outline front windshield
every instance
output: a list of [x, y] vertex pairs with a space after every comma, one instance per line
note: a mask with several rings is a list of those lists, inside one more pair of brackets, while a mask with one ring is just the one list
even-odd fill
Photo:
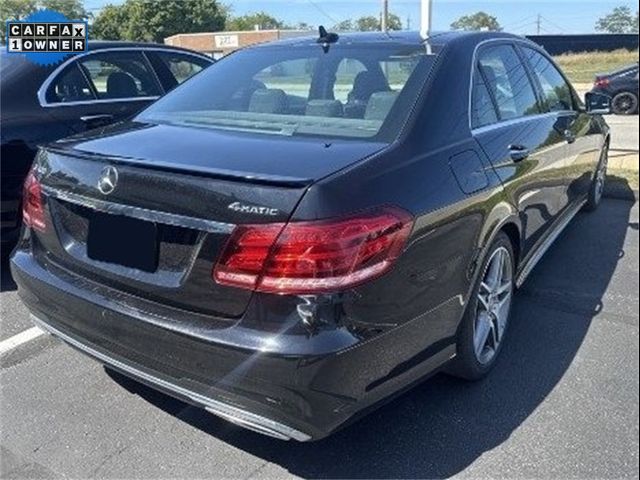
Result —
[[161, 99], [138, 116], [138, 121], [288, 136], [314, 136], [326, 138], [390, 139], [397, 135], [423, 84], [434, 57], [426, 54], [424, 47], [390, 44], [331, 45], [326, 53], [320, 44], [311, 43], [303, 46], [277, 46], [239, 51], [218, 62]]

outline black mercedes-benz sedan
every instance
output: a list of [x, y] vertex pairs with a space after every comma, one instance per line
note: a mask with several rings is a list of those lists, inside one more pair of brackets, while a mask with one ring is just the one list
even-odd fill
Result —
[[282, 439], [308, 440], [321, 438], [440, 369], [470, 380], [482, 378], [494, 366], [507, 337], [513, 295], [543, 254], [579, 210], [597, 208], [604, 186], [610, 131], [590, 99], [585, 106], [557, 66], [540, 47], [522, 38], [502, 33], [447, 33], [424, 39], [410, 33], [335, 35], [322, 30], [319, 38], [294, 39], [245, 49], [229, 56], [166, 95], [129, 122], [60, 141], [41, 149], [25, 184], [24, 231], [10, 265], [21, 296], [38, 325], [115, 370], [243, 426]]
[[640, 85], [639, 76], [639, 66], [637, 62], [636, 64], [627, 66], [610, 73], [602, 74], [596, 76], [592, 92], [600, 94], [611, 96], [611, 109], [613, 113], [621, 115], [630, 115], [638, 113]]
[[60, 63], [44, 66], [29, 61], [24, 55], [0, 53], [0, 113], [1, 199], [1, 236], [4, 260], [8, 255], [20, 231], [21, 193], [23, 184], [39, 146], [77, 133], [132, 117], [160, 96], [214, 62], [208, 56], [187, 50], [163, 45], [128, 42], [91, 41], [87, 52], [68, 57]]

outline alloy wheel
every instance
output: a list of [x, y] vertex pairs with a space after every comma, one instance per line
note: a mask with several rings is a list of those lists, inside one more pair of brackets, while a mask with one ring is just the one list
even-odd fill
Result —
[[634, 113], [637, 107], [637, 99], [630, 93], [620, 93], [614, 97], [613, 105], [612, 106], [615, 113], [628, 115]]
[[608, 151], [606, 146], [602, 154], [603, 156], [596, 172], [595, 187], [595, 199], [598, 203], [601, 199], [604, 191], [606, 179], [606, 175], [608, 163]]
[[513, 264], [510, 253], [503, 245], [493, 252], [487, 264], [477, 296], [477, 308], [473, 334], [474, 352], [479, 363], [484, 364], [491, 362], [498, 350], [505, 332], [510, 312], [513, 293]]

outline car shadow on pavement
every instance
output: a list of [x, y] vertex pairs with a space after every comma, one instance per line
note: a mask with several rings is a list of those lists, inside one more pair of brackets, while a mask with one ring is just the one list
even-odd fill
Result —
[[17, 289], [17, 287], [11, 275], [8, 259], [3, 258], [1, 262], [0, 269], [0, 292], [13, 291]]
[[276, 464], [301, 477], [332, 478], [434, 478], [451, 476], [463, 470], [484, 453], [504, 443], [551, 393], [570, 367], [595, 316], [602, 311], [603, 298], [618, 263], [624, 255], [624, 242], [628, 229], [634, 227], [628, 222], [632, 202], [606, 200], [594, 214], [580, 213], [544, 257], [516, 298], [510, 329], [502, 354], [493, 372], [481, 382], [469, 383], [440, 374], [426, 381], [357, 422], [318, 442], [306, 443], [284, 442], [238, 428], [200, 409], [191, 407], [114, 373], [108, 373], [121, 385], [191, 425], [237, 448]]

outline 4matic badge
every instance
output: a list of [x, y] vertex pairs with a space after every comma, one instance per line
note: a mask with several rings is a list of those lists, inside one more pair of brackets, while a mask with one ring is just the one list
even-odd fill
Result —
[[242, 213], [247, 213], [266, 216], [275, 216], [279, 214], [279, 209], [259, 206], [246, 205], [239, 202], [234, 202], [227, 206], [231, 210]]

